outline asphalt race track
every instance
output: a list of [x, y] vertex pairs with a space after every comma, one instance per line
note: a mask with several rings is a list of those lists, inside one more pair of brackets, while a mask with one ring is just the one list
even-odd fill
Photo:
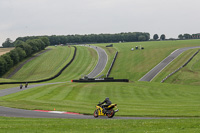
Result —
[[[56, 113], [56, 110], [55, 113], [43, 112], [36, 111], [30, 110], [18, 109], [14, 108], [4, 107], [0, 106], [0, 116], [11, 117], [17, 117], [36, 118], [58, 118], [77, 119], [111, 119], [109, 118], [105, 117], [101, 117], [95, 118], [91, 115], [71, 114], [66, 114]], [[153, 69], [143, 77], [140, 81], [151, 81], [153, 77], [154, 77], [165, 67], [173, 60], [179, 55], [183, 52], [189, 49], [198, 48], [200, 48], [200, 46], [198, 47], [196, 47], [182, 48], [175, 51], [169, 56], [165, 59]], [[107, 55], [104, 50], [98, 47], [90, 46], [96, 50], [97, 50], [99, 57], [98, 63], [97, 64], [93, 71], [89, 74], [87, 75], [90, 77], [94, 77], [98, 75], [105, 67], [108, 59], [107, 56]], [[30, 85], [26, 88], [21, 89], [18, 87], [16, 87], [8, 89], [0, 90], [0, 97], [3, 96], [7, 95], [28, 89], [40, 86], [51, 84], [60, 84], [58, 83], [43, 83], [45, 84], [40, 84]], [[119, 117], [115, 116], [112, 119], [180, 119], [178, 118], [156, 117]], [[59, 83], [64, 83], [62, 82], [61, 82]]]
[[96, 66], [93, 70], [92, 72], [87, 75], [89, 78], [93, 78], [100, 74], [104, 69], [107, 63], [108, 59], [107, 53], [102, 48], [94, 46], [89, 46], [92, 48], [96, 50], [98, 54], [98, 58], [99, 56], [98, 61], [98, 62]]
[[173, 52], [167, 57], [156, 66], [145, 75], [138, 81], [152, 81], [154, 77], [158, 74], [169, 64], [182, 53], [185, 51], [190, 50], [188, 49], [200, 48], [200, 46], [195, 46], [197, 47], [190, 47], [182, 48], [178, 49]]
[[58, 118], [75, 119], [178, 119], [178, 118], [156, 117], [118, 117], [114, 116], [113, 118], [109, 118], [106, 116], [99, 116], [98, 118], [94, 118], [94, 116], [90, 115], [86, 115], [78, 114], [80, 115], [68, 114], [52, 113], [45, 112], [41, 112], [29, 110], [18, 109], [14, 108], [4, 107], [0, 106], [0, 116], [9, 117], [16, 117], [33, 118]]

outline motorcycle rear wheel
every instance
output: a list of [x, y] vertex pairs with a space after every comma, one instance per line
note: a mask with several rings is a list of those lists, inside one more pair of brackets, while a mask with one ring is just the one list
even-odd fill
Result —
[[106, 117], [111, 118], [113, 117], [115, 113], [113, 109], [112, 109], [108, 111], [110, 112], [106, 115], [108, 116]]
[[98, 110], [95, 110], [94, 113], [94, 117], [97, 118], [98, 116]]

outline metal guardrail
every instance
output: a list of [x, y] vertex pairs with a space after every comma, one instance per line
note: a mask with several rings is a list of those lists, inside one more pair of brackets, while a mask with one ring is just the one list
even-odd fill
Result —
[[167, 79], [177, 72], [188, 64], [195, 56], [199, 53], [200, 49], [196, 52], [195, 51], [195, 55], [194, 53], [193, 56], [183, 65], [173, 72], [171, 73], [162, 80], [161, 83], [165, 82]]
[[111, 71], [113, 67], [118, 54], [118, 51], [117, 51], [114, 58], [112, 63], [106, 75], [106, 77], [109, 77]]

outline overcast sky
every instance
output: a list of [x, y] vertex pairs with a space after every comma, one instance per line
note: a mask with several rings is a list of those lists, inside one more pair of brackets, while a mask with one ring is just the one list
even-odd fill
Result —
[[182, 33], [200, 33], [200, 0], [0, 0], [0, 46], [7, 38], [11, 38], [14, 41], [17, 37], [37, 35], [63, 35], [74, 34], [109, 33], [132, 32], [150, 32], [151, 37], [155, 34], [162, 35], [160, 34], [165, 34], [167, 38], [177, 38], [178, 35]]

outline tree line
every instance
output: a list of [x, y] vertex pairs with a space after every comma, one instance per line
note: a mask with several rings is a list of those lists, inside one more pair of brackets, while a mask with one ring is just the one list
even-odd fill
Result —
[[17, 40], [12, 44], [15, 45], [15, 48], [9, 52], [5, 54], [0, 56], [0, 76], [4, 75], [7, 71], [9, 71], [12, 67], [16, 65], [20, 62], [26, 58], [31, 56], [37, 52], [38, 52], [45, 49], [50, 43], [48, 38], [46, 37], [40, 37], [33, 39], [29, 39], [25, 41]]
[[185, 33], [187, 34], [181, 34], [177, 37], [182, 40], [183, 39], [200, 39], [200, 33], [198, 34], [189, 34]]
[[[178, 35], [178, 39], [182, 40], [185, 39], [200, 39], [200, 33], [196, 34], [190, 34], [186, 33], [184, 34], [180, 34]], [[159, 38], [158, 34], [154, 34], [153, 39], [154, 40], [158, 40]], [[166, 38], [165, 34], [163, 34], [160, 36], [160, 40], [165, 40]], [[169, 38], [169, 40], [170, 40], [170, 39]]]
[[[143, 41], [147, 41], [150, 39], [150, 35], [149, 33], [137, 32], [129, 32], [127, 33], [106, 34], [97, 34], [81, 35], [75, 34], [77, 35], [60, 35], [44, 36], [42, 37], [46, 37], [49, 39], [50, 45], [62, 44], [79, 43], [77, 44], [86, 43], [105, 43], [120, 42], [126, 42]], [[37, 36], [28, 36], [26, 37], [19, 37], [15, 40], [18, 41], [25, 41], [29, 39], [34, 39], [39, 37]]]

